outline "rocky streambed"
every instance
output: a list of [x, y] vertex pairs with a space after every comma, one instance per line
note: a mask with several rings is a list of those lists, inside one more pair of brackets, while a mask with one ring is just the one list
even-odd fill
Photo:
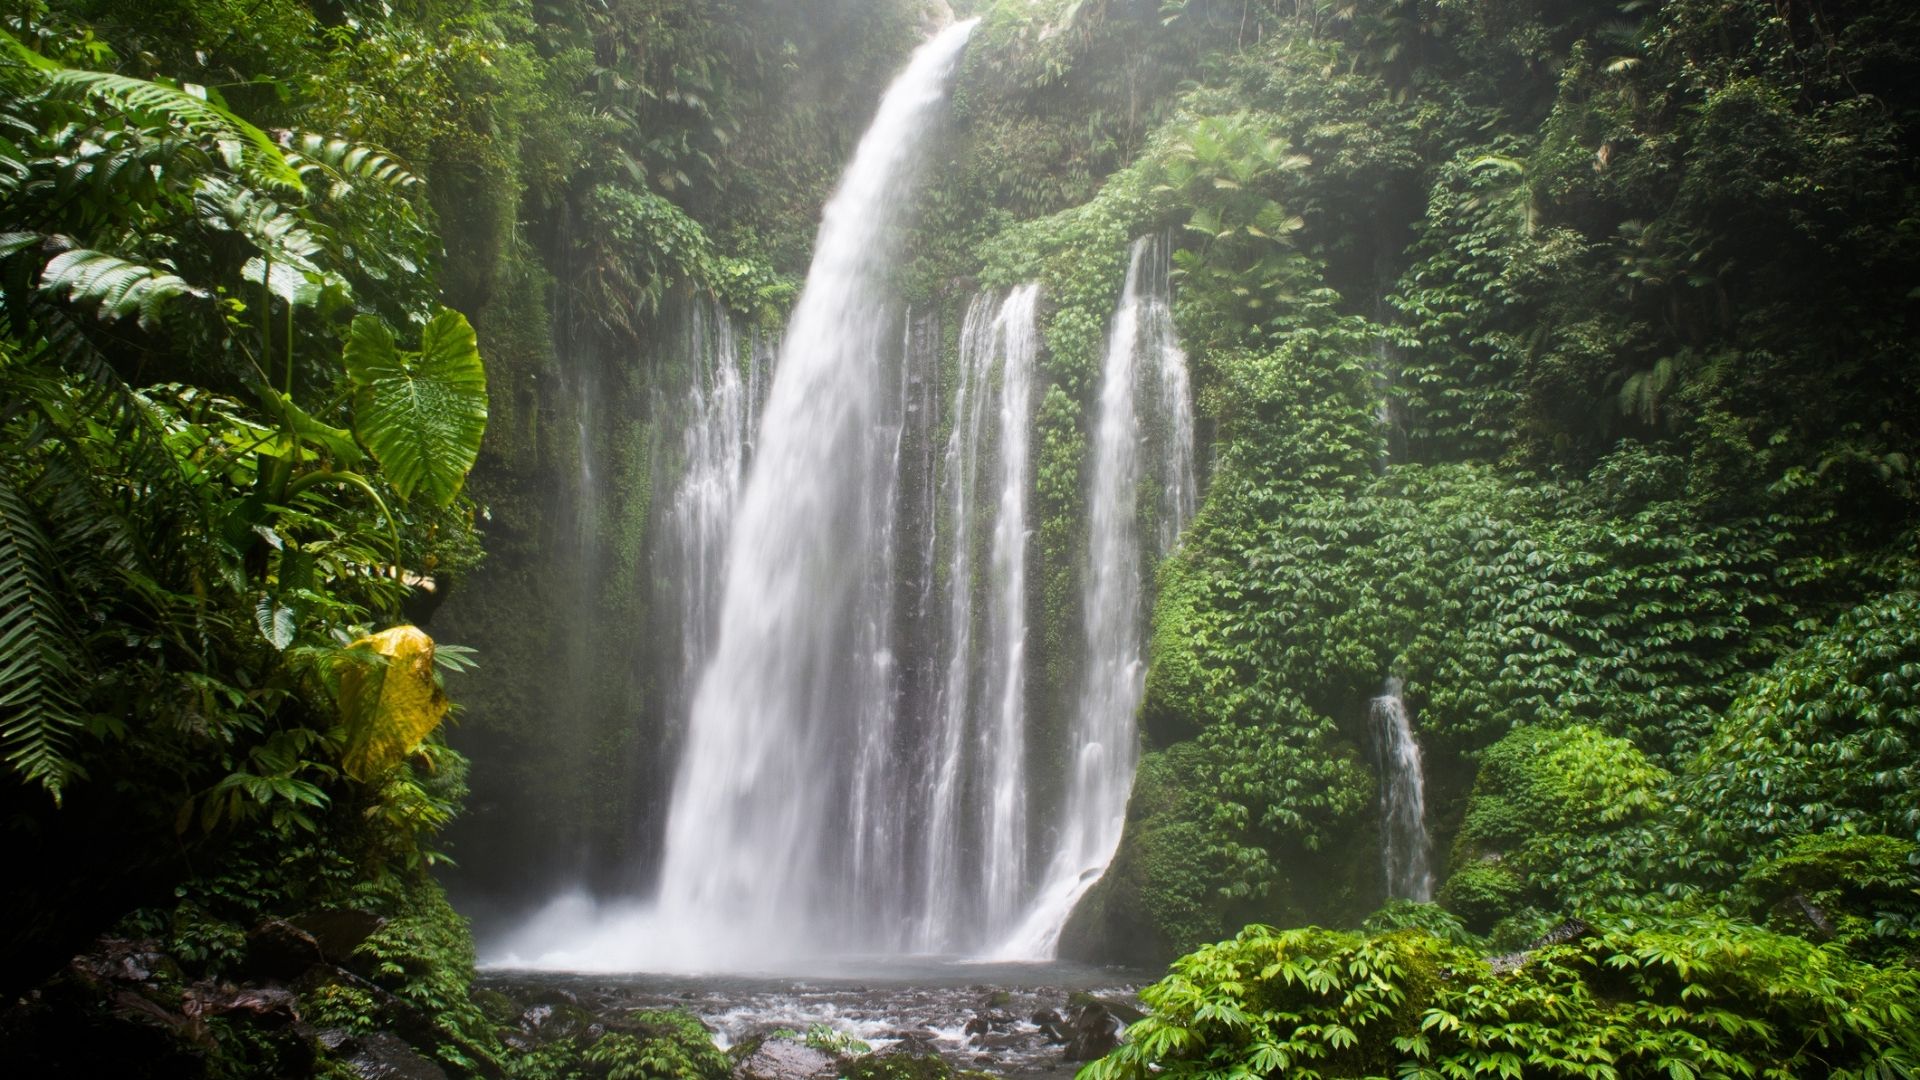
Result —
[[492, 1016], [511, 1020], [508, 1042], [528, 1051], [553, 1040], [591, 1038], [659, 1010], [678, 1010], [697, 1018], [735, 1059], [735, 1080], [817, 1080], [843, 1075], [936, 1076], [957, 1072], [981, 1072], [1021, 1078], [1064, 1077], [1115, 1046], [1126, 1024], [1139, 1017], [1136, 991], [1147, 979], [1136, 973], [1057, 965], [976, 965], [927, 963], [909, 967], [894, 966], [864, 978], [845, 974], [805, 978], [584, 974], [500, 971], [484, 973], [476, 993]]

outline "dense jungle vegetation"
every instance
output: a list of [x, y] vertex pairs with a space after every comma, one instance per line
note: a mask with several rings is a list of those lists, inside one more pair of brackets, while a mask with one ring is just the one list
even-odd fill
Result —
[[[910, 246], [907, 298], [954, 314], [975, 288], [1041, 280], [1047, 316], [1035, 448], [1036, 714], [1056, 725], [1074, 672], [1082, 477], [1098, 360], [1132, 237], [1161, 230], [1174, 241], [1176, 320], [1192, 362], [1208, 477], [1199, 514], [1156, 578], [1141, 761], [1119, 857], [1067, 929], [1072, 956], [1171, 967], [1126, 1043], [1090, 1076], [1896, 1077], [1920, 1074], [1920, 356], [1920, 10], [1902, 0], [954, 0], [982, 20], [960, 73], [947, 139]], [[503, 1040], [496, 1001], [472, 992], [473, 943], [436, 875], [475, 887], [549, 874], [576, 851], [646, 851], [645, 807], [614, 776], [670, 734], [654, 685], [616, 657], [658, 630], [641, 581], [675, 308], [699, 295], [771, 329], [795, 296], [820, 206], [883, 86], [935, 13], [910, 0], [7, 0], [0, 15], [0, 704], [6, 848], [3, 1054], [35, 1075], [344, 1076], [381, 1039], [458, 1077], [723, 1077], [730, 1064], [682, 1014], [526, 1050]], [[1402, 680], [1426, 758], [1437, 902], [1385, 904], [1365, 704], [1388, 676]], [[615, 414], [590, 559], [553, 560], [582, 526], [553, 512], [552, 492], [578, 471], [586, 409]], [[606, 642], [569, 629], [597, 618], [634, 629]]]

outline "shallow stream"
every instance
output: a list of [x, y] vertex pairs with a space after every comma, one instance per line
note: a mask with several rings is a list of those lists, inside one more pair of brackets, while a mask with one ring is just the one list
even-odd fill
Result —
[[869, 962], [846, 960], [806, 976], [681, 975], [573, 973], [500, 969], [483, 972], [479, 983], [535, 1010], [555, 1002], [571, 1003], [598, 1017], [616, 1018], [634, 1010], [681, 1009], [706, 1022], [723, 1048], [782, 1028], [803, 1033], [821, 1024], [865, 1042], [877, 1052], [901, 1042], [938, 1053], [957, 1068], [1021, 1077], [1070, 1077], [1082, 1062], [1067, 1060], [1066, 1046], [1045, 1027], [1048, 1011], [1065, 1018], [1090, 995], [1117, 1016], [1130, 1020], [1139, 988], [1152, 979], [1144, 972], [1056, 963], [988, 964], [917, 958]]

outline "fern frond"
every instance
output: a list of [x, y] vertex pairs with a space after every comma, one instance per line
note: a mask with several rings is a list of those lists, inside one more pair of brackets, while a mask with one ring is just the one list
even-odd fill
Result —
[[329, 197], [342, 197], [354, 182], [370, 183], [402, 192], [422, 184], [419, 176], [392, 155], [377, 149], [315, 134], [304, 133], [295, 137], [289, 160], [305, 177], [317, 173], [329, 181]]
[[27, 179], [30, 173], [27, 156], [16, 143], [0, 135], [0, 196], [12, 196]]
[[100, 317], [111, 320], [137, 313], [141, 326], [153, 325], [165, 303], [181, 295], [204, 297], [207, 293], [168, 271], [136, 263], [105, 252], [76, 248], [56, 256], [42, 271], [40, 288], [47, 293], [63, 293], [74, 302], [96, 305]]
[[75, 670], [67, 657], [75, 647], [64, 618], [54, 555], [27, 500], [10, 484], [0, 479], [0, 743], [9, 766], [25, 781], [42, 785], [58, 803], [68, 782], [81, 772], [70, 756], [71, 741], [82, 724], [70, 692]]
[[112, 73], [69, 68], [32, 51], [9, 33], [0, 30], [0, 49], [39, 73], [56, 91], [105, 99], [137, 119], [157, 121], [211, 140], [231, 167], [243, 168], [264, 184], [304, 194], [305, 184], [280, 147], [263, 131], [210, 98], [207, 93]]
[[275, 263], [295, 266], [303, 270], [316, 270], [313, 258], [324, 250], [321, 242], [314, 234], [307, 219], [273, 200], [247, 188], [216, 177], [204, 177], [196, 185], [195, 202], [203, 221], [214, 228], [241, 234]]
[[[94, 447], [111, 447], [119, 456], [119, 469], [138, 477], [138, 482], [123, 489], [152, 505], [173, 508], [171, 519], [148, 527], [135, 527], [131, 506], [116, 506], [104, 493], [93, 492], [91, 516], [111, 515], [116, 518], [122, 556], [137, 549], [140, 562], [150, 567], [175, 557], [188, 536], [205, 533], [205, 520], [182, 520], [181, 513], [204, 509], [203, 502], [167, 445], [167, 427], [154, 416], [149, 402], [129, 386], [86, 333], [92, 321], [75, 318], [70, 310], [29, 293], [20, 305], [0, 306], [0, 339], [14, 343], [18, 350], [4, 370], [5, 382], [0, 387], [0, 415], [32, 414], [26, 436], [15, 448], [20, 453], [44, 442], [66, 445], [69, 450], [48, 456], [35, 492], [36, 504], [49, 512], [48, 521], [59, 523], [59, 502], [40, 490], [70, 456], [75, 475], [90, 478], [96, 470], [71, 451], [76, 435], [94, 424], [112, 433], [110, 441], [91, 440]], [[55, 549], [69, 552], [75, 547], [62, 527]]]

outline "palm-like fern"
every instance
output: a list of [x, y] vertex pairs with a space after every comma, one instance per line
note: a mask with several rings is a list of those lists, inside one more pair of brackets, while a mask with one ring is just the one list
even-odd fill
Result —
[[43, 785], [57, 801], [77, 769], [70, 756], [71, 742], [82, 723], [71, 694], [75, 668], [70, 658], [78, 650], [67, 622], [56, 559], [28, 500], [8, 481], [0, 478], [0, 741], [7, 763], [26, 780]]
[[255, 182], [301, 194], [305, 189], [304, 181], [283, 150], [261, 129], [245, 121], [214, 100], [204, 88], [179, 87], [112, 73], [69, 68], [34, 52], [10, 34], [0, 30], [0, 48], [14, 60], [39, 73], [58, 92], [104, 99], [130, 116], [213, 140], [228, 167], [246, 172]]
[[392, 190], [404, 190], [419, 186], [422, 182], [417, 174], [387, 152], [339, 139], [313, 134], [301, 134], [294, 137], [289, 160], [309, 181], [319, 176], [327, 181], [327, 197], [338, 199], [355, 183], [365, 183]]
[[41, 273], [41, 288], [54, 294], [64, 293], [69, 300], [95, 307], [102, 318], [115, 319], [136, 313], [142, 326], [155, 324], [165, 303], [182, 295], [203, 296], [207, 294], [170, 271], [137, 263], [105, 252], [77, 248], [58, 255], [48, 263]]

